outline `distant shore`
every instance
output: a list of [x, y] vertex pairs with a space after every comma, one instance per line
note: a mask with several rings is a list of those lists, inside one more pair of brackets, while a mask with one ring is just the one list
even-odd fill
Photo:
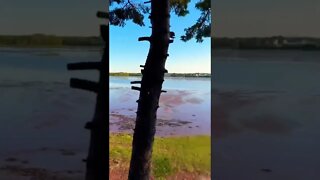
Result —
[[43, 47], [48, 48], [69, 47], [103, 47], [104, 43], [101, 37], [95, 36], [80, 37], [76, 36], [60, 36], [52, 35], [38, 34], [34, 34], [32, 35], [0, 35], [0, 47], [19, 47], [23, 48], [24, 47], [28, 48], [31, 47], [38, 48]]
[[[211, 38], [213, 44], [211, 48], [214, 49], [222, 49], [255, 50], [262, 50], [260, 49], [269, 50], [320, 50], [320, 38], [304, 37], [293, 37], [275, 36], [270, 37], [247, 37], [243, 38], [237, 37], [233, 38], [227, 37], [217, 37]], [[34, 34], [30, 35], [0, 35], [0, 47], [35, 48], [52, 48], [75, 47], [103, 47], [104, 43], [101, 37], [97, 36], [63, 36], [40, 34]]]
[[235, 37], [237, 38], [221, 37], [216, 37], [212, 39], [213, 44], [212, 49], [222, 49], [255, 50], [320, 50], [320, 38], [302, 37], [291, 37], [277, 36], [273, 36], [271, 37], [247, 37], [243, 38]]
[[[186, 77], [203, 78], [207, 78], [211, 77], [211, 74], [209, 73], [168, 73], [164, 75], [167, 77]], [[141, 76], [141, 73], [136, 73], [120, 72], [112, 72], [108, 74], [111, 76], [128, 77], [132, 77], [139, 76], [137, 77]]]

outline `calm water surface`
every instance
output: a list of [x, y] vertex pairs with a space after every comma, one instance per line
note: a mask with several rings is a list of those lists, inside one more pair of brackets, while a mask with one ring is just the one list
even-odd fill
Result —
[[213, 105], [212, 109], [213, 119], [213, 173], [216, 180], [281, 180], [285, 179], [296, 180], [313, 180], [320, 179], [319, 169], [320, 165], [320, 145], [319, 141], [320, 135], [320, 108], [320, 52], [312, 51], [246, 51], [216, 50], [213, 56], [214, 63], [213, 68], [214, 73], [213, 86]]

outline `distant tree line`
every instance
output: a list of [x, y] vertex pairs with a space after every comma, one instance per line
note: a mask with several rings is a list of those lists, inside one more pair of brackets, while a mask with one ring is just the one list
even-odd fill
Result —
[[112, 72], [108, 74], [111, 76], [141, 76], [141, 73], [135, 73], [121, 72]]
[[320, 38], [307, 38], [302, 37], [296, 38], [292, 37], [274, 36], [272, 37], [262, 37], [240, 38], [213, 38], [213, 44], [212, 48], [217, 49], [271, 49], [311, 49], [320, 50]]
[[[171, 77], [211, 77], [211, 74], [209, 73], [169, 73], [164, 76]], [[141, 76], [141, 73], [136, 73], [120, 72], [113, 72], [109, 73], [110, 75], [111, 76]]]
[[[271, 37], [259, 37], [239, 38], [235, 38], [221, 37], [212, 39], [213, 43], [212, 48], [215, 49], [295, 49], [316, 50], [320, 50], [320, 38], [312, 38], [302, 37], [296, 38], [290, 37], [276, 36]], [[101, 37], [95, 36], [82, 37], [72, 36], [60, 36], [40, 34], [34, 34], [32, 35], [0, 35], [0, 46], [5, 47], [59, 47], [76, 46], [99, 47], [103, 47], [103, 42]]]
[[73, 46], [96, 46], [103, 47], [103, 42], [101, 38], [93, 36], [89, 37], [76, 37], [60, 36], [50, 35], [38, 34], [35, 34], [31, 35], [20, 35], [16, 36], [0, 35], [0, 46], [15, 47], [52, 47]]

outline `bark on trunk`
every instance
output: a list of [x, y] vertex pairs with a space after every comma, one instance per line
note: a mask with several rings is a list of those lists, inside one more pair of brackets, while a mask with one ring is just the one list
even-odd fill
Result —
[[101, 62], [92, 62], [72, 63], [67, 66], [68, 70], [83, 70], [92, 69], [99, 70], [100, 74], [99, 81], [98, 83], [86, 80], [79, 79], [73, 78], [70, 81], [70, 85], [72, 88], [76, 88], [85, 90], [97, 93], [97, 97], [95, 111], [94, 116], [92, 121], [86, 124], [85, 128], [91, 130], [90, 144], [88, 156], [86, 160], [85, 159], [87, 169], [86, 174], [86, 180], [99, 180], [108, 179], [109, 175], [109, 123], [108, 119], [109, 115], [109, 80], [108, 82], [109, 76], [109, 25], [101, 25], [101, 34], [106, 44], [105, 43], [104, 53]]
[[91, 137], [88, 157], [86, 166], [87, 168], [86, 176], [86, 180], [105, 180], [109, 179], [109, 123], [108, 119], [109, 115], [109, 93], [108, 95], [109, 89], [109, 75], [108, 77], [109, 71], [109, 26], [101, 26], [101, 33], [106, 44], [105, 46], [100, 68], [100, 76], [98, 85], [97, 98], [94, 117], [92, 121], [86, 124], [86, 128], [91, 129]]
[[159, 100], [162, 89], [162, 84], [164, 80], [165, 68], [165, 64], [168, 54], [169, 43], [173, 41], [170, 40], [169, 21], [170, 17], [169, 10], [169, 0], [151, 0], [151, 14], [150, 18], [152, 26], [152, 34], [150, 38], [141, 38], [138, 40], [145, 40], [150, 41], [150, 47], [147, 59], [142, 72], [141, 88], [132, 88], [140, 91], [136, 121], [136, 124], [133, 137], [132, 148], [132, 153], [128, 180], [147, 180], [150, 178], [151, 170], [151, 165], [152, 149], [156, 128], [157, 110], [159, 106]]
[[[93, 82], [91, 81], [73, 78], [70, 81], [70, 85], [72, 88], [76, 88], [85, 90], [97, 93], [96, 104], [93, 120], [85, 125], [85, 128], [91, 131], [89, 150], [88, 157], [84, 160], [86, 163], [86, 173], [85, 180], [105, 180], [109, 179], [109, 24], [107, 25], [101, 25], [100, 28], [101, 36], [105, 43], [105, 46], [102, 59], [100, 62], [92, 62], [72, 63], [67, 65], [67, 70], [99, 70], [100, 75], [99, 78], [99, 82]], [[108, 19], [108, 13], [102, 12], [98, 12], [96, 17]]]

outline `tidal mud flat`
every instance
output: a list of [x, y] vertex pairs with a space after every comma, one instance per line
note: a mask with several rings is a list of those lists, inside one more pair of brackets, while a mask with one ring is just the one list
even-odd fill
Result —
[[[211, 82], [210, 78], [179, 78], [167, 77], [163, 85], [163, 89], [167, 91], [167, 93], [163, 93], [160, 98], [159, 107], [157, 114], [157, 125], [156, 136], [177, 136], [200, 135], [211, 135], [211, 118], [210, 107], [211, 103], [210, 86]], [[110, 77], [110, 128], [111, 132], [120, 132], [133, 133], [133, 129], [135, 124], [137, 105], [136, 101], [139, 97], [139, 93], [130, 89], [130, 81], [134, 81], [139, 80], [139, 77]]]
[[[169, 136], [210, 135], [211, 133], [210, 108], [202, 104], [210, 104], [208, 100], [192, 92], [183, 90], [169, 90], [169, 92], [161, 96], [160, 101], [160, 107], [158, 111], [156, 136]], [[111, 132], [118, 132], [133, 133], [133, 131], [135, 124], [137, 105], [134, 99], [139, 97], [135, 93], [125, 89], [119, 89], [111, 91], [121, 91], [121, 95], [112, 98], [119, 99], [110, 102], [110, 128]], [[113, 103], [118, 104], [113, 106]]]

